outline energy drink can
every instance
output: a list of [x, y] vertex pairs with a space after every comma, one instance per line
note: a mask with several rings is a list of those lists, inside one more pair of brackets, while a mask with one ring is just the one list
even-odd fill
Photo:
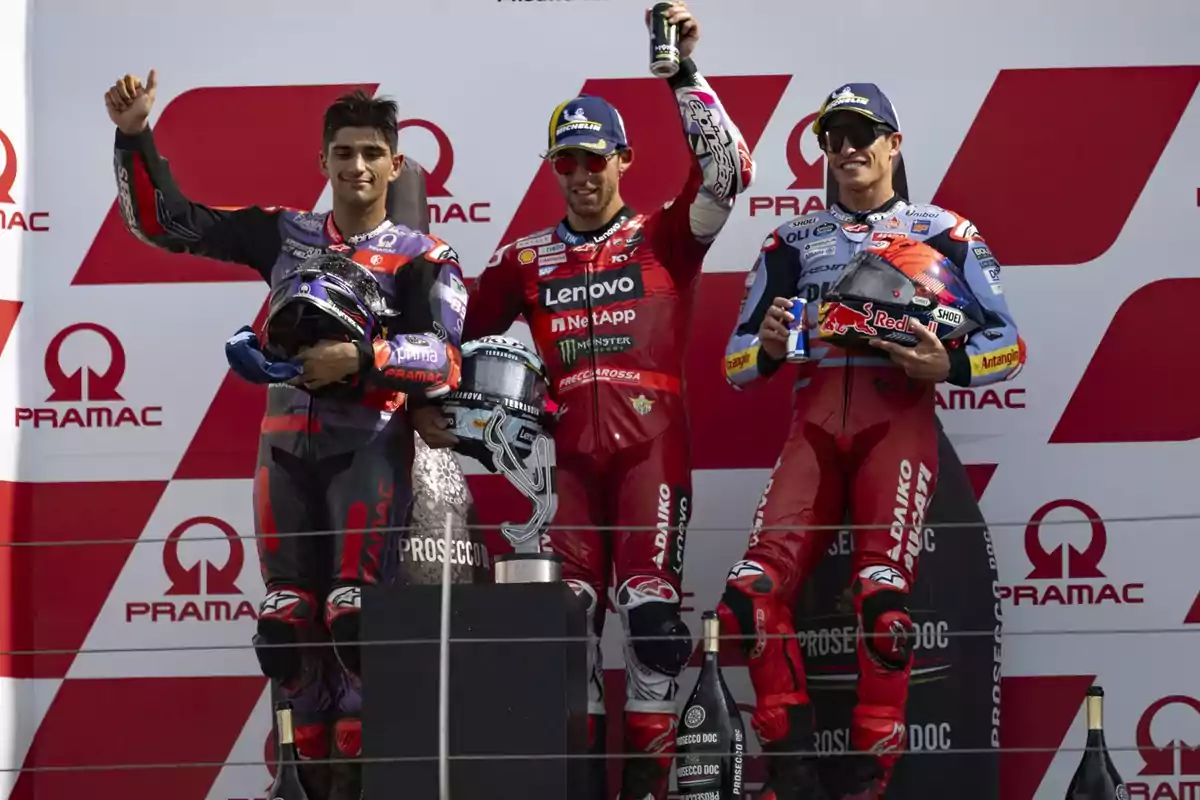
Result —
[[788, 339], [785, 360], [789, 363], [804, 363], [810, 360], [807, 325], [806, 321], [807, 299], [794, 296], [791, 300], [791, 306], [788, 310], [793, 317], [792, 321], [788, 323]]
[[655, 4], [651, 10], [649, 19], [650, 35], [650, 73], [661, 78], [670, 78], [678, 72], [681, 58], [678, 43], [679, 32], [678, 25], [668, 23], [668, 15], [673, 4], [669, 2], [660, 2]]

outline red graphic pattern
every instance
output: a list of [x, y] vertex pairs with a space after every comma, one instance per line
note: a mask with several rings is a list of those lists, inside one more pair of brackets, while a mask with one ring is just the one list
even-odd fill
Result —
[[[1118, 236], [1200, 80], [1198, 67], [1002, 70], [933, 200], [973, 218], [1005, 265], [1086, 263], [1107, 251]], [[80, 648], [167, 484], [163, 481], [106, 484], [0, 484], [0, 542], [116, 539], [124, 544], [61, 548], [0, 548], [0, 584], [11, 587], [8, 607], [38, 608], [38, 617], [0, 616], [0, 650]], [[36, 735], [25, 764], [219, 762], [228, 756], [265, 684], [260, 677], [66, 681]], [[311, 123], [335, 97], [357, 85], [205, 88], [182, 94], [164, 110], [154, 130], [182, 189], [197, 201], [230, 206], [279, 204], [309, 209], [322, 192], [325, 180], [316, 169], [263, 173], [228, 160], [228, 154], [209, 145], [225, 136], [219, 121], [234, 116], [245, 126], [274, 130], [275, 157], [282, 163], [311, 164], [320, 146]], [[721, 437], [699, 436], [694, 448], [697, 469], [768, 468], [774, 463], [787, 421], [790, 382], [785, 376], [752, 393], [734, 393], [721, 376], [721, 358], [743, 285], [740, 273], [708, 273], [701, 282], [687, 369], [694, 430], [721, 430]], [[1121, 358], [1125, 328], [1115, 320], [1050, 441], [1175, 441], [1197, 437], [1179, 411], [1099, 416], [1101, 396], [1111, 411], [1114, 391], [1127, 393], [1143, 379], [1155, 384], [1173, 374], [1167, 359], [1140, 349], [1136, 358]], [[663, 192], [682, 182], [688, 155], [683, 143], [659, 132], [679, 128], [666, 88], [651, 79], [589, 80], [583, 91], [603, 95], [621, 107], [643, 169], [634, 168], [622, 187], [631, 204], [648, 210], [668, 198]], [[131, 240], [113, 205], [75, 276], [74, 284], [258, 281], [245, 267], [155, 251]], [[251, 478], [264, 392], [228, 375], [175, 474], [175, 478]], [[1059, 747], [1092, 676], [1005, 678], [1003, 747]], [[205, 797], [219, 770], [211, 769], [22, 774], [12, 798], [30, 800], [35, 796]], [[1102, 109], [1152, 95], [1156, 105], [1139, 118], [1139, 147], [1127, 147], [1118, 126], [1099, 127], [1053, 158], [1027, 133], [1057, 112], [1056, 99], [1069, 94], [1077, 104]], [[785, 75], [712, 79], [753, 149], [791, 79]], [[556, 222], [562, 205], [550, 173], [540, 169], [504, 235], [504, 240]], [[1069, 208], [1081, 197], [1104, 199], [1088, 207], [1090, 238], [1068, 237], [1011, 213], [1035, 197], [1042, 206]], [[470, 481], [484, 523], [522, 517], [529, 510], [502, 478], [479, 475]], [[1004, 800], [1029, 800], [1043, 780], [1053, 754], [1005, 754]], [[0, 657], [0, 676], [65, 677], [72, 655]], [[1178, 298], [1179, 286], [1155, 295], [1152, 284], [1129, 299], [1135, 322], [1161, 319], [1143, 296]], [[21, 304], [0, 300], [0, 349], [11, 331]], [[985, 489], [996, 465], [967, 467], [977, 494]], [[121, 736], [104, 735], [80, 720], [121, 720]], [[1183, 394], [1159, 391], [1139, 394], [1137, 409]], [[1140, 381], [1114, 380], [1103, 369], [1138, 369]], [[161, 719], [204, 719], [183, 735]], [[95, 509], [87, 529], [80, 529], [73, 509]], [[1104, 439], [1084, 438], [1102, 421], [1110, 424]], [[616, 724], [609, 732], [614, 752], [622, 749]], [[1200, 596], [1186, 621], [1200, 624]], [[609, 697], [624, 697], [620, 684], [609, 687]], [[488, 541], [494, 552], [503, 552], [502, 542]]]
[[[11, 596], [0, 600], [6, 612], [0, 615], [0, 649], [3, 653], [54, 650], [65, 653], [37, 655], [0, 655], [0, 676], [20, 678], [65, 678], [75, 656], [70, 651], [81, 648], [167, 485], [165, 481], [141, 482], [31, 483], [0, 482], [0, 507], [10, 512], [0, 515], [0, 544], [40, 544], [102, 540], [111, 543], [34, 547], [0, 547], [0, 586], [8, 587]], [[86, 524], [82, 524], [80, 509], [87, 509]], [[26, 609], [15, 614], [7, 609]]]
[[[320, 125], [314, 123], [339, 95], [361, 88], [374, 94], [378, 84], [243, 87], [203, 87], [184, 92], [166, 106], [153, 127], [157, 148], [170, 162], [172, 173], [182, 192], [193, 201], [217, 207], [274, 206], [311, 209], [328, 183], [319, 171], [317, 158], [321, 150]], [[232, 282], [259, 282], [262, 278], [248, 267], [195, 257], [175, 255], [142, 245], [125, 229], [114, 201], [74, 278], [73, 285]], [[289, 169], [264, 169], [259, 148], [228, 148], [213, 145], [228, 139], [231, 118], [243, 130], [270, 131], [271, 162], [297, 166]]]
[[1139, 288], [1121, 305], [1100, 342], [1050, 438], [1050, 443], [1167, 442], [1190, 441], [1200, 437], [1200, 415], [1196, 414], [1194, 372], [1189, 366], [1193, 353], [1185, 336], [1179, 336], [1176, 321], [1190, 318], [1200, 302], [1200, 280], [1181, 278], [1156, 281]]
[[[1114, 244], [1200, 82], [1200, 66], [1005, 70], [1000, 71], [932, 201], [972, 219], [1002, 265], [1080, 265], [1100, 257]], [[1071, 136], [1069, 146], [1055, 146], [1050, 121], [1062, 117], [1066, 97], [1072, 109], [1138, 109], [1136, 145], [1129, 138], [1128, 127], [1118, 122], [1088, 126], [1086, 135]], [[1074, 235], [1079, 229], [1065, 217], [1061, 226], [1043, 222], [1045, 209], [1082, 209], [1087, 218], [1087, 235]]]
[[[266, 686], [265, 677], [229, 677], [106, 679], [64, 681], [38, 730], [24, 763], [25, 767], [185, 764], [204, 763], [203, 767], [22, 773], [11, 794], [11, 800], [34, 800], [42, 798], [172, 798], [176, 800], [204, 800]], [[204, 721], [181, 728], [181, 721]]]

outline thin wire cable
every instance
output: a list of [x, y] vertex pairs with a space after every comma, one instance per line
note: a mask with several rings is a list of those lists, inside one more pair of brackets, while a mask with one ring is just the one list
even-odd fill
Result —
[[[0, 657], [41, 657], [75, 655], [105, 655], [155, 653], [226, 651], [268, 649], [335, 647], [334, 642], [315, 642], [262, 644], [244, 643], [135, 647], [23, 650], [0, 651]], [[1012, 631], [1001, 630], [1001, 637], [1024, 636], [1104, 635], [1139, 635], [1200, 634], [1200, 625], [1183, 625], [1167, 628], [1126, 629], [1122, 628], [1022, 630]], [[502, 638], [487, 637], [449, 638], [449, 644], [508, 644], [593, 643], [594, 636], [565, 637], [524, 637]], [[363, 640], [358, 646], [390, 646], [441, 645], [443, 640], [439, 638]], [[781, 639], [804, 638], [805, 630], [794, 634], [722, 634], [717, 637], [723, 641], [739, 641], [749, 639]], [[997, 636], [996, 629], [977, 630], [943, 631], [941, 635], [948, 637], [991, 638]], [[689, 637], [665, 635], [628, 636], [629, 641], [681, 641]], [[863, 638], [892, 638], [890, 633], [864, 633]]]
[[[270, 761], [265, 760], [173, 762], [42, 766], [30, 767], [0, 768], [0, 773], [99, 772], [165, 769], [266, 766], [272, 763], [305, 765], [328, 764], [360, 764], [425, 763], [437, 761], [438, 756], [382, 756], [352, 758]], [[662, 754], [650, 753], [592, 753], [558, 754], [462, 754], [449, 757], [454, 761], [500, 761], [650, 759], [660, 759]], [[949, 748], [945, 750], [911, 751], [904, 753], [904, 757], [1004, 754], [1045, 754], [1099, 752], [1100, 748], [1062, 746], [1050, 747]], [[823, 752], [809, 750], [772, 752], [769, 757], [843, 757], [861, 755], [864, 751]], [[1138, 745], [1109, 745], [1102, 749], [1110, 753], [1121, 752], [1139, 752]], [[762, 753], [742, 753], [743, 757], [756, 758], [768, 756]], [[732, 753], [713, 754], [721, 757], [739, 755]]]
[[[449, 747], [450, 660], [451, 602], [451, 593], [452, 558], [443, 558], [441, 597], [441, 621], [439, 677], [439, 800], [450, 800]], [[451, 552], [450, 547], [453, 540], [453, 517], [449, 510], [446, 514], [444, 537], [447, 553]]]
[[[266, 539], [284, 539], [354, 533], [361, 534], [373, 534], [419, 530], [420, 526], [406, 525], [363, 529], [350, 528], [259, 534], [241, 534], [231, 537], [224, 534], [187, 536], [186, 542], [215, 541], [226, 542], [234, 538], [243, 540]], [[1200, 520], [1200, 511], [1183, 514], [1173, 514], [1118, 517], [1085, 517], [1070, 519], [1042, 520], [1035, 524], [1039, 527], [1056, 527], [1072, 525], [1152, 523]], [[129, 538], [40, 541], [0, 541], [0, 547], [25, 548], [166, 543], [172, 540], [170, 536]], [[1031, 524], [1029, 520], [992, 522], [971, 521], [926, 523], [921, 525], [922, 530], [965, 529], [971, 533], [980, 529], [1025, 528]], [[838, 531], [872, 530], [881, 528], [881, 524], [867, 524], [838, 523], [818, 525], [772, 526], [764, 530], [771, 532]], [[577, 531], [655, 533], [659, 531], [658, 525], [635, 526], [607, 526], [549, 525], [547, 531]], [[744, 535], [750, 528], [688, 526], [685, 533], [726, 533]], [[499, 530], [500, 524], [460, 524], [463, 530]]]

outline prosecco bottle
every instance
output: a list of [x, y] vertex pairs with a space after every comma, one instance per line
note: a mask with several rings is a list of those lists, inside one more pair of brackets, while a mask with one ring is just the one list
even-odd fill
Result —
[[716, 612], [709, 611], [703, 614], [703, 662], [697, 683], [686, 705], [676, 742], [677, 750], [675, 773], [680, 800], [739, 800], [743, 798], [743, 766], [746, 744], [745, 731], [740, 714], [723, 678], [718, 662], [719, 636], [719, 622]]
[[275, 779], [267, 794], [268, 800], [310, 800], [300, 780], [297, 763], [298, 754], [295, 746], [291, 705], [286, 702], [278, 702], [275, 707], [277, 743], [277, 765]]
[[1106, 745], [1103, 729], [1103, 689], [1097, 685], [1088, 689], [1086, 698], [1087, 734], [1086, 750], [1067, 791], [1066, 800], [1129, 800], [1129, 793], [1113, 764]]

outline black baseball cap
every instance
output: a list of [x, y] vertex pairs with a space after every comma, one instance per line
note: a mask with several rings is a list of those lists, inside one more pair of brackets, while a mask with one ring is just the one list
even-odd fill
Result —
[[812, 128], [813, 132], [819, 135], [824, 121], [831, 114], [844, 111], [857, 113], [877, 123], [883, 124], [898, 132], [900, 128], [898, 116], [893, 105], [878, 86], [868, 83], [853, 83], [844, 85], [830, 93], [822, 104]]

